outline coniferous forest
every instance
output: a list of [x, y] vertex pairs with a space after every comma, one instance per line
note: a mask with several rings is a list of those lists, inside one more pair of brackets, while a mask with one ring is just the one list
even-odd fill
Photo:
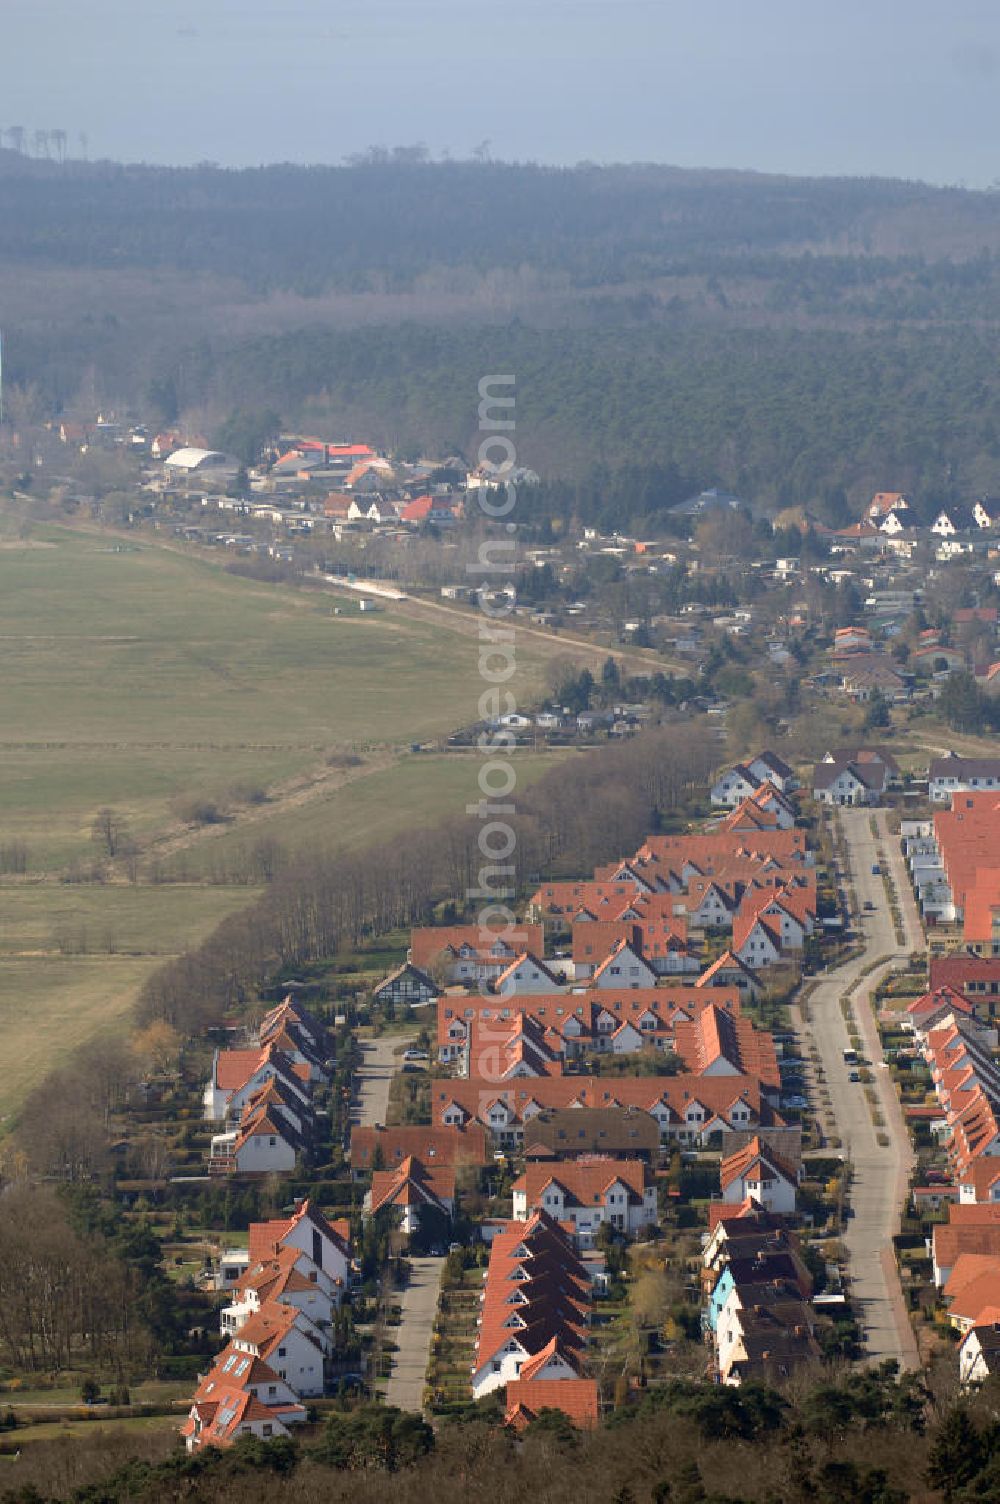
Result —
[[538, 507], [623, 524], [653, 516], [700, 487], [719, 483], [773, 509], [796, 503], [835, 523], [871, 488], [891, 484], [940, 501], [990, 488], [1000, 448], [995, 332], [1000, 314], [1000, 195], [885, 180], [796, 179], [644, 166], [555, 168], [484, 162], [429, 162], [416, 150], [371, 153], [338, 167], [276, 167], [237, 171], [35, 161], [0, 151], [0, 290], [9, 417], [70, 411], [75, 403], [118, 405], [166, 423], [186, 414], [214, 432], [234, 414], [276, 409], [285, 423], [367, 438], [400, 451], [474, 452], [478, 378], [491, 370], [517, 373], [519, 457], [551, 483]]

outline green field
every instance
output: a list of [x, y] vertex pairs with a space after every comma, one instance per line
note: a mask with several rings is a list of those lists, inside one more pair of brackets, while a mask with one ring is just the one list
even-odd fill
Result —
[[[232, 830], [223, 827], [163, 863], [165, 873], [198, 880], [228, 870], [241, 851], [263, 837], [271, 837], [294, 850], [333, 846], [351, 849], [378, 842], [404, 830], [462, 814], [467, 804], [481, 797], [477, 785], [478, 759], [467, 755], [406, 754], [386, 767], [358, 770], [347, 784], [327, 790], [320, 789], [304, 804], [272, 811], [266, 805]], [[519, 788], [523, 789], [571, 753], [556, 751], [545, 753], [517, 752], [514, 764]]]
[[[66, 1061], [77, 1046], [126, 1021], [139, 987], [166, 955], [175, 954], [206, 936], [219, 921], [254, 898], [253, 889], [121, 887], [71, 889], [49, 884], [35, 888], [0, 887], [0, 913], [3, 917], [0, 962], [0, 1063], [4, 1085], [0, 1098], [0, 1130], [33, 1086], [53, 1067]], [[48, 929], [57, 925], [56, 943]]]
[[[368, 616], [332, 597], [253, 583], [197, 558], [143, 542], [119, 552], [100, 536], [51, 527], [37, 530], [27, 547], [0, 547], [0, 682], [4, 712], [0, 735], [0, 843], [15, 837], [28, 842], [32, 868], [45, 869], [90, 857], [92, 816], [103, 803], [123, 810], [140, 841], [172, 820], [171, 800], [194, 797], [220, 800], [239, 787], [269, 790], [322, 767], [332, 749], [362, 746], [403, 747], [475, 719], [480, 685], [470, 627], [415, 619], [391, 608]], [[522, 694], [537, 686], [544, 644], [529, 640], [520, 655]]]
[[[4, 1079], [0, 1116], [7, 1119], [30, 1088], [75, 1046], [126, 1017], [139, 985], [160, 960], [202, 939], [221, 918], [253, 899], [255, 889], [217, 884], [239, 853], [266, 836], [291, 849], [317, 844], [355, 847], [454, 813], [475, 795], [476, 759], [409, 751], [475, 719], [480, 690], [474, 620], [460, 616], [435, 618], [392, 605], [369, 616], [334, 596], [261, 584], [227, 573], [223, 566], [144, 538], [134, 542], [49, 524], [11, 527], [0, 530], [0, 851], [19, 840], [28, 848], [28, 873], [0, 878], [0, 1064]], [[138, 883], [127, 884], [119, 862], [108, 885], [74, 882], [101, 854], [90, 832], [103, 805], [120, 812], [139, 848]], [[518, 700], [530, 699], [541, 683], [545, 658], [564, 649], [532, 636], [519, 645]], [[194, 827], [183, 818], [190, 801], [216, 801], [230, 812], [224, 825]], [[522, 787], [553, 764], [551, 755], [526, 754], [517, 761]], [[188, 886], [153, 883], [159, 873], [194, 879]], [[345, 750], [361, 757], [358, 765], [337, 765]]]
[[153, 956], [175, 954], [230, 913], [252, 900], [256, 890], [245, 887], [195, 886], [54, 885], [40, 884], [0, 886], [0, 969], [10, 958], [33, 958], [38, 955], [116, 954], [124, 956]]

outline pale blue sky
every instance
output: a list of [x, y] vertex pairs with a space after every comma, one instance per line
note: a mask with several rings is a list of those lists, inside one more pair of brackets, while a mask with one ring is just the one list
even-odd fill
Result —
[[91, 155], [183, 164], [206, 159], [234, 165], [278, 160], [335, 161], [370, 144], [425, 144], [461, 156], [486, 137], [495, 156], [551, 162], [646, 160], [803, 173], [887, 174], [984, 187], [1000, 178], [1000, 6], [996, 0], [286, 0], [0, 0], [0, 125], [67, 129], [73, 146], [86, 131]]

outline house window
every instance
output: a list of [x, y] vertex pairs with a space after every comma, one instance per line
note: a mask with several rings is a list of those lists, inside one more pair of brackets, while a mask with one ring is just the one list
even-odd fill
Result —
[[499, 1373], [501, 1370], [501, 1360], [493, 1360], [492, 1365], [492, 1371], [495, 1373]]

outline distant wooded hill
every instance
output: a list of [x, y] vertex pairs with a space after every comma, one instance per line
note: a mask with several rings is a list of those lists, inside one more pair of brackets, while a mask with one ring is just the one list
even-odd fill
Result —
[[517, 371], [520, 455], [546, 475], [576, 482], [594, 467], [671, 466], [687, 484], [721, 483], [769, 504], [803, 502], [823, 511], [842, 489], [853, 499], [870, 488], [921, 489], [941, 499], [1000, 487], [999, 381], [991, 351], [1000, 314], [1000, 195], [882, 180], [796, 179], [643, 166], [561, 169], [486, 163], [417, 163], [388, 156], [340, 167], [274, 167], [234, 171], [31, 161], [3, 151], [0, 155], [0, 305], [8, 382], [37, 385], [42, 404], [60, 406], [85, 389], [165, 420], [192, 407], [219, 416], [236, 407], [277, 406], [288, 422], [306, 419], [388, 443], [470, 449], [475, 437], [477, 379], [487, 370]]

